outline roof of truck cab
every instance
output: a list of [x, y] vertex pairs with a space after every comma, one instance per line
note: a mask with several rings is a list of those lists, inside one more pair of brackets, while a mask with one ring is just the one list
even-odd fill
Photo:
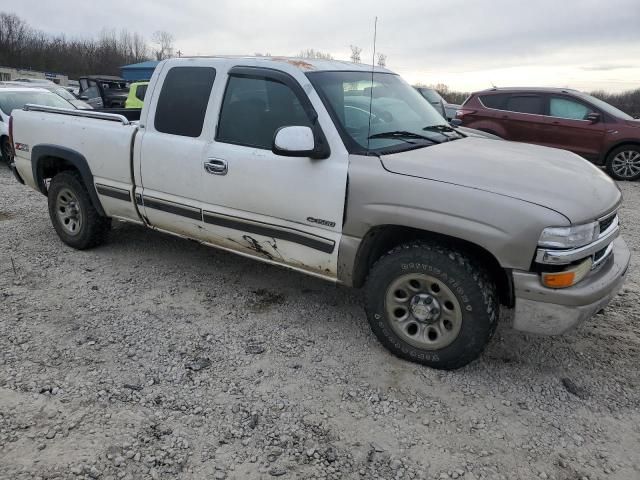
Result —
[[[371, 64], [347, 62], [348, 61], [303, 58], [295, 57], [271, 56], [208, 56], [206, 57], [183, 57], [172, 60], [185, 61], [192, 58], [202, 58], [219, 59], [225, 61], [232, 60], [236, 60], [240, 63], [243, 59], [251, 62], [251, 63], [267, 67], [276, 67], [285, 63], [294, 67], [306, 73], [316, 71], [360, 71], [371, 72], [372, 68]], [[377, 73], [395, 73], [383, 67], [375, 66], [373, 70]]]

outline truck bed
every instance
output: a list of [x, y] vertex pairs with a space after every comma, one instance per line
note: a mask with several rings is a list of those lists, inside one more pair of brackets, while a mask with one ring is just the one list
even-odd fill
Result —
[[70, 110], [32, 105], [28, 105], [22, 110], [16, 110], [12, 113], [15, 127], [14, 135], [26, 149], [16, 152], [15, 162], [18, 172], [29, 185], [37, 186], [32, 165], [35, 156], [49, 155], [47, 147], [64, 145], [64, 148], [75, 152], [90, 162], [94, 183], [100, 183], [106, 179], [111, 184], [115, 183], [120, 186], [128, 186], [132, 184], [131, 171], [132, 140], [138, 128], [137, 123], [133, 123], [123, 115], [97, 111]]
[[126, 108], [106, 108], [102, 109], [94, 109], [95, 112], [115, 114], [123, 116], [130, 121], [139, 121], [141, 115], [142, 109]]

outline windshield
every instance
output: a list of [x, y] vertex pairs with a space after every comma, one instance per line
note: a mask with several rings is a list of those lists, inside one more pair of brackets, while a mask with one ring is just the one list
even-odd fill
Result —
[[[442, 117], [421, 94], [395, 74], [385, 73], [373, 73], [364, 71], [358, 72], [346, 71], [308, 72], [308, 77], [336, 122], [351, 153], [389, 153], [432, 145], [452, 138], [444, 133], [453, 131]], [[372, 122], [369, 129], [369, 116]]]
[[633, 120], [633, 117], [613, 106], [597, 98], [587, 94], [582, 94], [585, 99], [601, 110], [617, 118], [625, 120]]
[[50, 92], [33, 90], [34, 91], [4, 91], [0, 90], [0, 110], [6, 115], [10, 115], [14, 109], [22, 109], [25, 104], [32, 104], [69, 109], [76, 109], [73, 105], [57, 95]]

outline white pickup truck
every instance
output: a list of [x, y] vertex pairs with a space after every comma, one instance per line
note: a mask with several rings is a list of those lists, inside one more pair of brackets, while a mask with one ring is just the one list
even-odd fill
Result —
[[157, 66], [138, 122], [117, 115], [31, 106], [13, 112], [11, 141], [15, 151], [14, 171], [18, 179], [48, 196], [50, 217], [61, 240], [79, 250], [103, 243], [113, 218], [133, 222], [346, 285], [365, 288], [365, 308], [373, 333], [397, 356], [438, 368], [457, 369], [479, 356], [495, 331], [500, 306], [514, 310], [513, 327], [524, 331], [551, 334], [563, 333], [605, 306], [622, 284], [631, 256], [619, 233], [617, 211], [622, 197], [614, 182], [592, 165], [568, 151], [480, 138], [454, 130], [416, 91], [391, 71], [343, 62], [281, 58], [174, 58]]

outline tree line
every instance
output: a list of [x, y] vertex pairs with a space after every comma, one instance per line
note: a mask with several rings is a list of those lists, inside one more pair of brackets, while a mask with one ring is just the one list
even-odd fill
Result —
[[14, 68], [63, 73], [74, 79], [87, 74], [96, 74], [119, 75], [121, 66], [153, 59], [161, 60], [173, 56], [173, 36], [167, 32], [156, 32], [153, 37], [151, 47], [140, 34], [127, 31], [104, 30], [94, 39], [76, 39], [68, 38], [63, 35], [50, 35], [31, 27], [22, 19], [15, 14], [0, 12], [0, 65]]
[[[0, 66], [63, 73], [74, 79], [87, 74], [119, 75], [121, 66], [153, 59], [162, 60], [174, 56], [173, 37], [170, 33], [162, 31], [154, 32], [150, 46], [140, 34], [127, 31], [103, 30], [96, 38], [86, 39], [67, 38], [63, 35], [50, 35], [31, 27], [22, 19], [15, 14], [0, 12]], [[616, 94], [603, 91], [590, 92], [594, 96], [636, 117], [640, 117], [640, 88]], [[429, 85], [439, 92], [447, 102], [461, 105], [470, 93], [451, 90], [446, 84]], [[332, 54], [312, 49], [300, 50], [299, 57], [332, 60]], [[351, 44], [351, 61], [361, 63], [362, 48]], [[376, 57], [378, 66], [386, 66], [387, 56], [379, 52]]]

